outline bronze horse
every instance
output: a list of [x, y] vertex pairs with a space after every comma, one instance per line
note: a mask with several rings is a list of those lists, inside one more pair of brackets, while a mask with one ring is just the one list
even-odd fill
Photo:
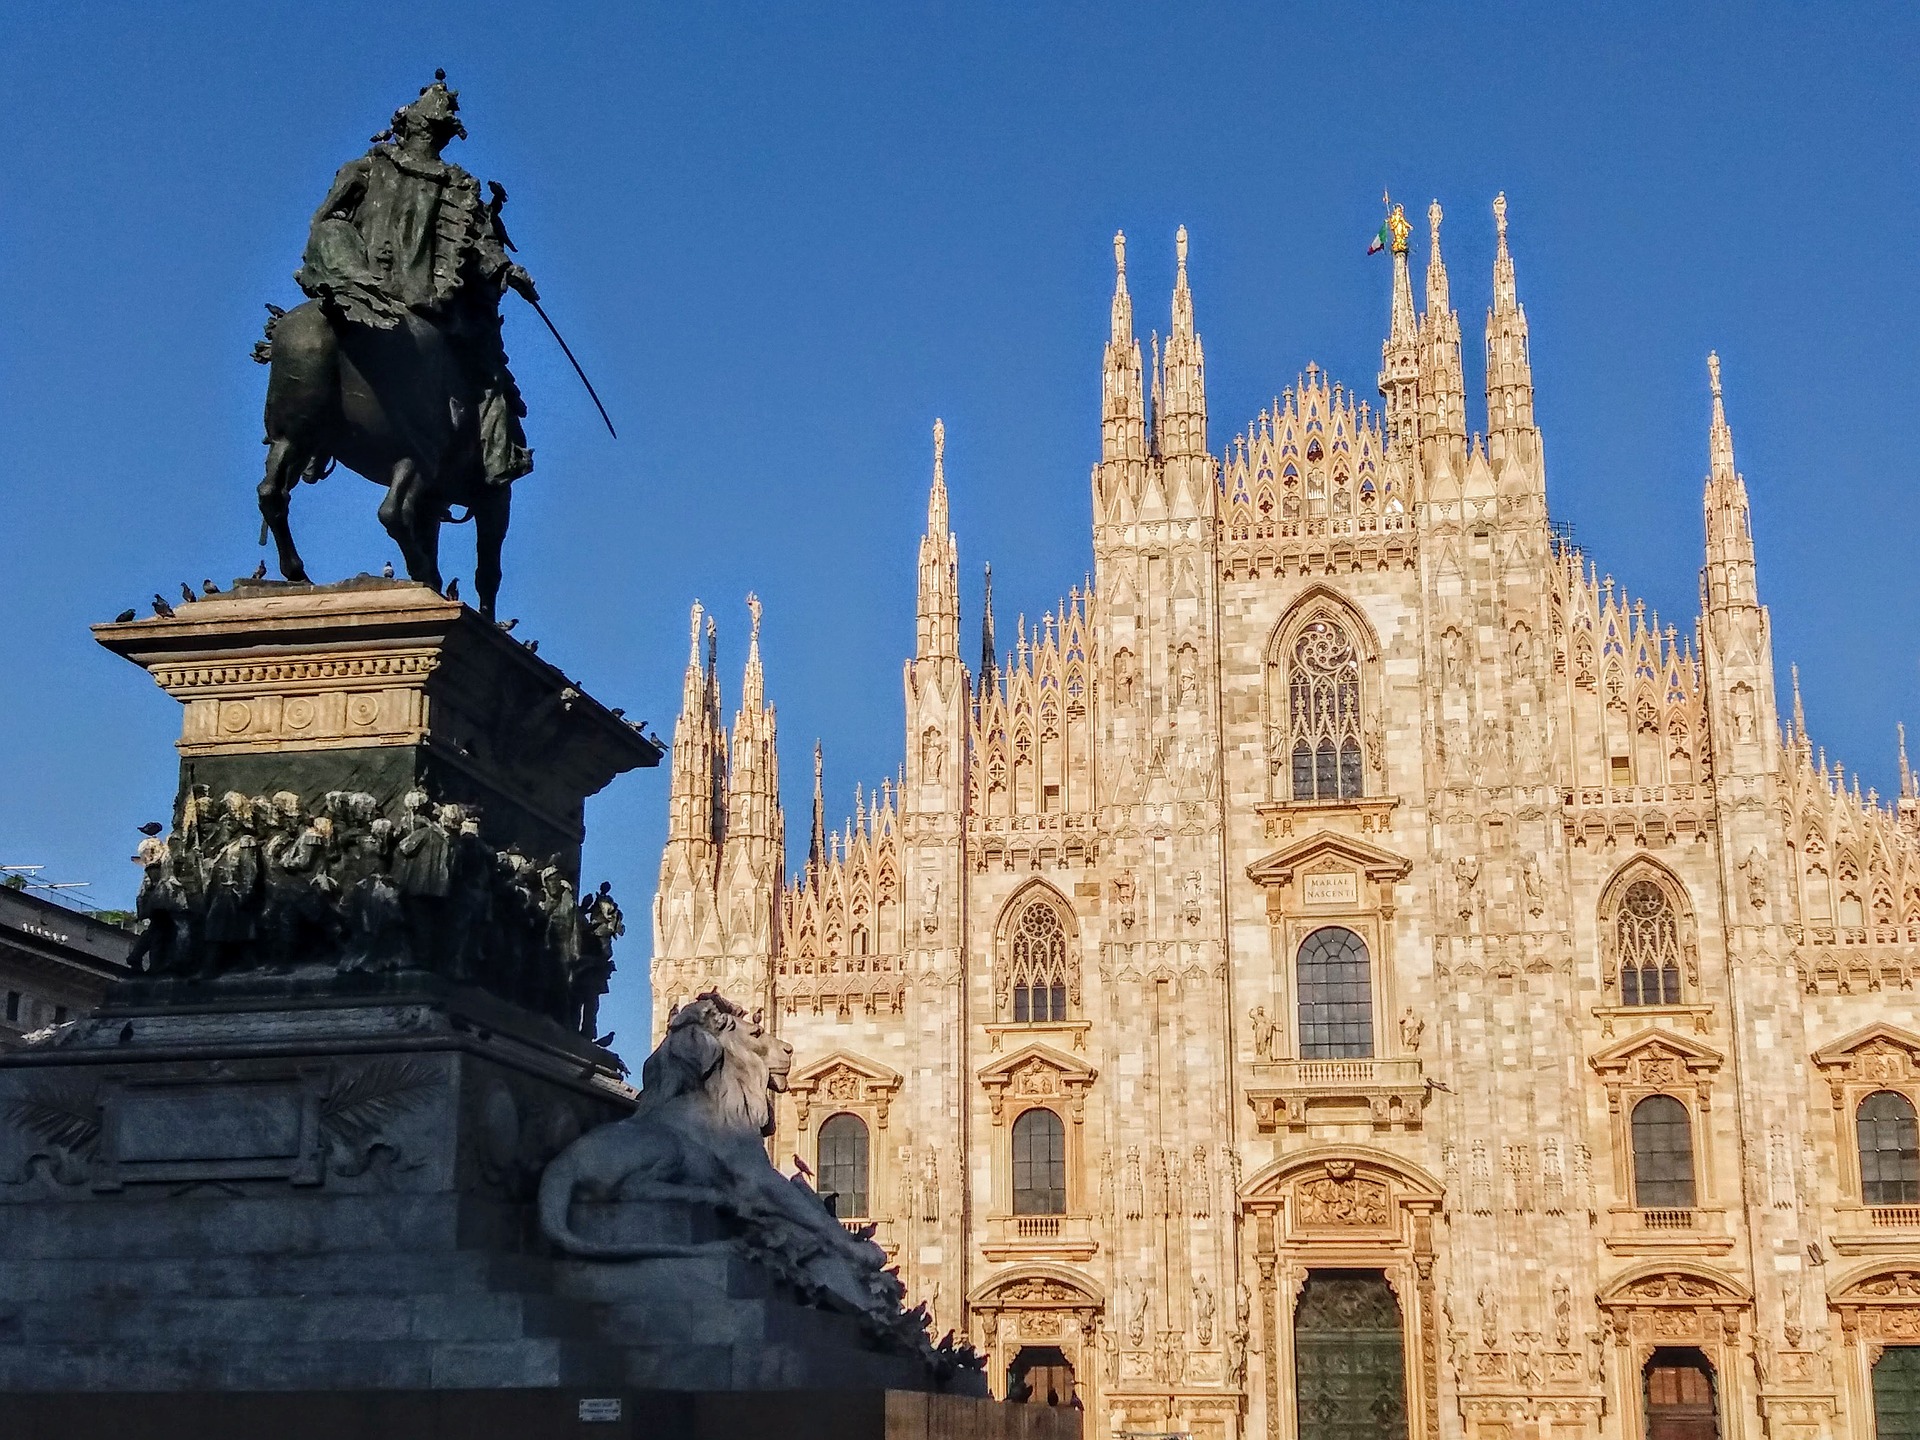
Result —
[[308, 575], [292, 538], [289, 521], [291, 493], [300, 481], [317, 482], [337, 463], [387, 489], [378, 517], [400, 549], [409, 577], [439, 591], [444, 587], [438, 557], [440, 526], [472, 519], [476, 527], [475, 596], [480, 613], [491, 620], [501, 579], [501, 554], [510, 514], [510, 485], [488, 482], [482, 458], [480, 423], [481, 390], [442, 330], [412, 313], [388, 330], [335, 319], [315, 300], [273, 317], [256, 356], [270, 366], [265, 409], [267, 463], [257, 494], [265, 533], [273, 534], [283, 579], [304, 583]]

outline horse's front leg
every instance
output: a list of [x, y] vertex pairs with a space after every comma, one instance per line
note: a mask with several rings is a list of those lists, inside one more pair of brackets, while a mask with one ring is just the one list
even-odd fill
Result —
[[398, 546], [410, 579], [430, 585], [437, 593], [442, 587], [437, 558], [431, 549], [422, 549], [417, 515], [423, 500], [424, 486], [419, 468], [412, 459], [404, 459], [394, 464], [386, 496], [378, 510], [381, 523]]
[[502, 577], [502, 549], [510, 518], [511, 488], [505, 484], [487, 484], [482, 487], [483, 494], [473, 507], [476, 529], [476, 560], [475, 583], [479, 610], [484, 619], [493, 620], [496, 614], [496, 599]]
[[264, 525], [274, 538], [280, 572], [286, 581], [304, 583], [308, 577], [291, 535], [289, 518], [291, 493], [304, 467], [304, 457], [298, 453], [290, 440], [281, 437], [270, 444], [264, 476], [258, 488], [258, 501]]

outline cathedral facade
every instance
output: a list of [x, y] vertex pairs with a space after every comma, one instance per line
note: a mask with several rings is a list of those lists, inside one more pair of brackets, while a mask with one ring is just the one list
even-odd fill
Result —
[[1682, 636], [1597, 572], [1550, 522], [1527, 339], [1501, 197], [1486, 340], [1486, 432], [1472, 435], [1436, 205], [1418, 310], [1404, 218], [1392, 218], [1392, 309], [1374, 406], [1313, 366], [1226, 446], [1212, 449], [1183, 229], [1167, 339], [1142, 361], [1119, 239], [1092, 498], [1094, 577], [1000, 655], [989, 607], [977, 668], [964, 658], [940, 427], [936, 427], [901, 769], [830, 831], [817, 796], [804, 862], [790, 870], [755, 605], [740, 706], [725, 724], [711, 623], [696, 606], [654, 928], [654, 1020], [709, 987], [759, 1010], [795, 1053], [771, 1153], [805, 1163], [848, 1225], [872, 1224], [915, 1299], [986, 1354], [995, 1392], [1086, 1407], [1090, 1436], [1138, 1432], [1292, 1440], [1920, 1435], [1920, 1006], [1920, 802], [1902, 756], [1902, 795], [1887, 804], [1814, 752], [1796, 706], [1783, 725], [1743, 483], [1711, 356], [1701, 613]]

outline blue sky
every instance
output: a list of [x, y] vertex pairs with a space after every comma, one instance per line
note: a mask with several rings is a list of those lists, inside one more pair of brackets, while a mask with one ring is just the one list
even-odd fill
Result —
[[[1550, 504], [1600, 566], [1684, 629], [1697, 607], [1708, 348], [1720, 350], [1781, 672], [1799, 662], [1814, 739], [1888, 793], [1896, 719], [1920, 720], [1916, 357], [1916, 10], [1890, 6], [944, 5], [10, 4], [0, 60], [0, 408], [6, 435], [0, 562], [13, 602], [2, 640], [0, 863], [39, 863], [109, 903], [131, 898], [133, 825], [167, 811], [178, 708], [139, 673], [93, 646], [84, 627], [180, 582], [252, 570], [263, 372], [247, 360], [268, 300], [288, 305], [308, 217], [334, 171], [441, 65], [460, 92], [471, 135], [456, 158], [511, 189], [514, 238], [621, 429], [612, 442], [536, 320], [513, 312], [507, 339], [530, 403], [539, 470], [518, 488], [502, 611], [604, 700], [671, 727], [691, 598], [718, 609], [728, 706], [737, 699], [749, 588], [765, 600], [768, 685], [780, 715], [790, 829], [803, 834], [812, 739], [826, 736], [831, 812], [900, 763], [900, 696], [934, 416], [944, 416], [968, 633], [978, 622], [979, 565], [992, 560], [1002, 625], [1049, 607], [1090, 568], [1089, 495], [1114, 230], [1126, 229], [1139, 328], [1165, 328], [1175, 226], [1188, 225], [1215, 449], [1311, 360], [1371, 394], [1388, 304], [1386, 261], [1363, 255], [1386, 187], [1417, 213], [1439, 196], [1475, 426], [1495, 191], [1506, 190], [1549, 465]], [[645, 918], [665, 823], [665, 772], [623, 778], [591, 804], [587, 875], [612, 877], [635, 922], [610, 1010], [630, 1048], [644, 1030]], [[391, 554], [368, 484], [343, 472], [298, 496], [294, 521], [316, 578], [375, 568]]]

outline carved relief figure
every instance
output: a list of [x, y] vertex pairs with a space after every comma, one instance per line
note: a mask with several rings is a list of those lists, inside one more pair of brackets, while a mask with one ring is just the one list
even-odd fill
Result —
[[1404, 1011], [1399, 1022], [1402, 1045], [1403, 1049], [1410, 1055], [1418, 1054], [1426, 1023], [1410, 1006]]
[[1274, 1040], [1277, 1027], [1263, 1006], [1255, 1006], [1251, 1012], [1250, 1023], [1254, 1054], [1260, 1060], [1271, 1060]]
[[1215, 1309], [1214, 1295], [1209, 1279], [1203, 1274], [1196, 1277], [1192, 1286], [1192, 1310], [1194, 1317], [1196, 1338], [1200, 1347], [1205, 1348], [1212, 1346]]
[[1452, 867], [1458, 901], [1458, 913], [1463, 920], [1471, 917], [1474, 912], [1474, 893], [1480, 873], [1480, 864], [1476, 857], [1463, 855], [1455, 858]]
[[924, 932], [930, 935], [938, 933], [941, 923], [939, 911], [941, 888], [939, 879], [930, 873], [922, 877], [921, 892], [921, 918]]

